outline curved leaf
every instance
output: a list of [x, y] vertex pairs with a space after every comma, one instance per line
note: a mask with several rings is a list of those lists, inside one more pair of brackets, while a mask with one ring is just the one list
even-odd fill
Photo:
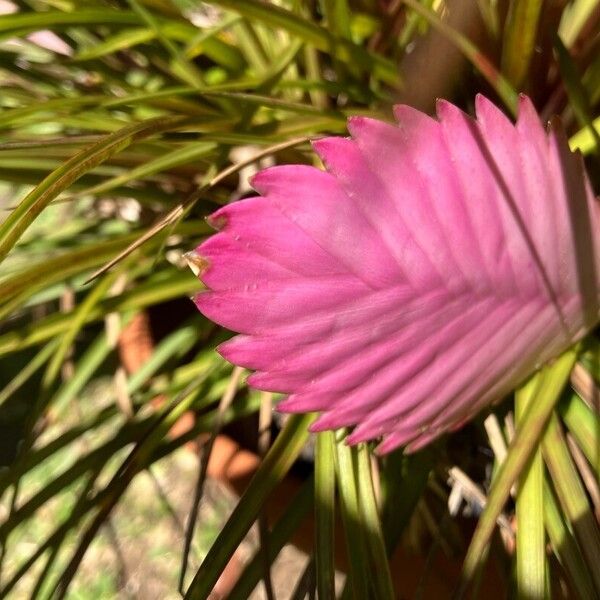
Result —
[[128, 146], [135, 141], [175, 127], [184, 123], [184, 118], [180, 116], [162, 117], [128, 126], [119, 130], [80, 152], [45, 178], [40, 184], [25, 197], [0, 226], [0, 262], [4, 259], [23, 233], [47, 205], [81, 176]]

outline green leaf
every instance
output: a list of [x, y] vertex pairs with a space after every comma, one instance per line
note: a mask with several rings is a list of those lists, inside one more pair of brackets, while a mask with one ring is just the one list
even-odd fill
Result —
[[511, 0], [504, 30], [501, 64], [503, 73], [514, 88], [521, 89], [526, 81], [529, 71], [536, 44], [538, 25], [544, 2], [540, 0]]
[[335, 538], [334, 534], [335, 510], [335, 438], [333, 432], [327, 431], [316, 434], [315, 463], [315, 525], [316, 529], [315, 556], [318, 597], [322, 600], [335, 600]]
[[[152, 278], [119, 296], [104, 300], [97, 305], [86, 317], [86, 323], [97, 321], [110, 312], [125, 312], [129, 310], [136, 310], [174, 298], [189, 296], [199, 289], [200, 284], [190, 271], [181, 273], [170, 271], [167, 277]], [[19, 350], [44, 342], [53, 337], [62, 334], [69, 328], [72, 312], [60, 314], [55, 314], [40, 320], [34, 324], [28, 325], [18, 330], [8, 332], [0, 336], [0, 355]]]
[[[32, 296], [38, 289], [47, 288], [58, 282], [66, 281], [73, 276], [85, 273], [107, 261], [138, 238], [142, 232], [137, 231], [102, 241], [84, 244], [52, 257], [48, 256], [42, 261], [35, 262], [26, 268], [20, 269], [15, 273], [0, 279], [0, 285], [2, 289], [2, 297], [0, 301], [3, 305], [6, 300], [18, 296], [22, 299]], [[210, 232], [210, 227], [203, 221], [190, 221], [179, 224], [175, 230], [175, 234], [187, 236], [191, 235], [199, 237]], [[148, 248], [153, 250], [158, 243], [149, 241]], [[5, 316], [5, 312], [0, 309], [0, 314]]]
[[140, 19], [131, 12], [119, 10], [95, 9], [81, 9], [70, 12], [57, 11], [29, 12], [19, 12], [2, 16], [0, 23], [0, 34], [13, 36], [24, 35], [42, 29], [50, 28], [55, 32], [58, 28], [82, 25], [97, 25], [104, 24], [109, 25], [113, 24], [124, 25], [140, 25]]
[[328, 30], [309, 20], [301, 17], [285, 9], [273, 4], [266, 4], [256, 0], [211, 0], [211, 3], [234, 11], [249, 19], [253, 19], [275, 28], [281, 28], [311, 44], [320, 50], [329, 53], [337, 59], [345, 63], [355, 64], [364, 71], [369, 72], [391, 85], [395, 86], [399, 85], [399, 73], [395, 64], [382, 56], [367, 51], [361, 47], [348, 41], [334, 37]]
[[135, 392], [151, 378], [164, 364], [175, 356], [180, 357], [189, 352], [194, 344], [205, 331], [209, 322], [194, 318], [189, 324], [179, 327], [158, 343], [153, 350], [152, 354], [137, 371], [129, 377], [127, 389], [130, 394]]
[[576, 394], [572, 393], [564, 398], [558, 406], [558, 410], [568, 427], [570, 432], [592, 466], [599, 481], [600, 479], [600, 446], [599, 442], [600, 432], [600, 416], [596, 413]]
[[[156, 418], [149, 417], [143, 420], [124, 424], [111, 439], [99, 445], [83, 455], [78, 457], [69, 467], [54, 477], [11, 514], [11, 518], [0, 524], [0, 535], [4, 538], [20, 524], [35, 515], [38, 510], [48, 501], [61, 493], [80, 478], [95, 470], [100, 471], [105, 465], [109, 458], [129, 444], [147, 430]], [[6, 477], [2, 479], [2, 490], [17, 480], [17, 474], [9, 472]]]
[[[545, 532], [543, 516], [544, 498], [544, 467], [541, 449], [538, 445], [520, 475], [516, 500], [517, 533], [516, 546], [516, 581], [519, 598], [543, 598], [548, 596], [546, 588]], [[541, 378], [538, 376], [531, 379], [515, 393], [515, 415], [517, 430], [521, 425], [523, 418], [535, 397]]]
[[288, 111], [300, 114], [318, 115], [332, 119], [336, 119], [346, 123], [347, 117], [343, 112], [334, 110], [322, 110], [321, 108], [313, 106], [309, 104], [304, 104], [289, 102], [268, 96], [263, 96], [255, 94], [228, 92], [207, 91], [203, 94], [208, 97], [223, 98], [229, 98], [241, 102], [246, 102], [260, 106]]
[[554, 551], [566, 571], [579, 598], [585, 599], [595, 597], [594, 585], [575, 539], [566, 524], [551, 487], [546, 480], [544, 484], [544, 520], [547, 532]]
[[143, 27], [123, 30], [107, 38], [102, 42], [86, 48], [76, 54], [73, 60], [84, 61], [100, 58], [113, 53], [131, 48], [139, 44], [146, 43], [156, 38], [156, 33], [150, 29]]
[[481, 562], [481, 557], [485, 555], [487, 546], [495, 527], [496, 520], [509, 496], [511, 487], [527, 463], [540, 439], [545, 426], [568, 378], [577, 356], [577, 349], [572, 349], [566, 352], [551, 365], [544, 367], [535, 377], [540, 377], [540, 383], [510, 447], [506, 458], [499, 469], [490, 491], [487, 503], [480, 517], [464, 561], [462, 577], [458, 592], [458, 598], [463, 596], [469, 583], [477, 573]]
[[183, 117], [162, 117], [128, 126], [119, 130], [80, 152], [45, 178], [40, 184], [25, 197], [0, 226], [0, 262], [3, 260], [25, 231], [48, 204], [81, 176], [106, 160], [111, 156], [138, 140], [175, 127], [183, 123]]
[[[120, 496], [115, 494], [115, 487], [109, 484], [91, 497], [87, 486], [80, 496], [80, 500], [69, 514], [68, 519], [59, 526], [55, 530], [38, 548], [32, 555], [16, 572], [0, 591], [0, 596], [4, 597], [8, 591], [14, 587], [22, 577], [26, 576], [31, 567], [47, 549], [61, 544], [69, 530], [77, 525], [83, 516], [97, 508], [104, 506], [109, 501], [115, 502]], [[194, 427], [189, 431], [172, 440], [167, 441], [162, 440], [154, 449], [150, 448], [150, 455], [146, 462], [137, 465], [140, 470], [169, 455], [186, 443], [197, 437], [199, 433], [213, 430], [213, 415], [209, 413], [205, 416], [198, 418]], [[249, 403], [243, 406], [232, 407], [224, 417], [224, 422], [229, 422], [234, 419], [242, 417], [257, 410], [257, 405]], [[84, 426], [83, 430], [79, 429], [69, 432], [69, 439], [73, 439], [85, 432], [89, 428]], [[50, 444], [44, 450], [44, 459], [56, 450], [57, 444]], [[116, 411], [115, 406], [101, 414], [106, 417], [113, 415]], [[92, 474], [88, 482], [93, 483], [98, 474]], [[62, 436], [56, 443], [66, 442], [63, 446], [68, 445], [68, 440], [64, 440]], [[106, 455], [112, 455], [110, 449], [104, 448]], [[73, 468], [80, 469], [78, 462]], [[138, 471], [129, 474], [133, 476]]]
[[377, 599], [384, 600], [394, 600], [395, 595], [391, 577], [381, 525], [379, 511], [376, 499], [371, 468], [371, 458], [366, 444], [361, 444], [358, 448], [357, 467], [357, 492], [360, 510], [360, 522], [365, 531], [370, 557], [370, 574]]
[[20, 370], [0, 392], [0, 406], [26, 382], [44, 363], [50, 359], [58, 344], [58, 340], [53, 339], [40, 350], [28, 363], [24, 368]]
[[592, 61], [587, 67], [582, 78], [582, 82], [586, 91], [586, 95], [592, 105], [596, 105], [600, 99], [600, 54], [597, 54]]
[[90, 492], [98, 474], [92, 474], [89, 477], [67, 519], [54, 529], [54, 530], [19, 567], [8, 581], [3, 578], [4, 585], [0, 590], [0, 597], [8, 597], [8, 595], [17, 584], [29, 574], [32, 568], [41, 557], [49, 550], [53, 553], [57, 552], [65, 541], [67, 535], [72, 528], [76, 527], [83, 516], [94, 506], [94, 502], [90, 497]]
[[[159, 30], [165, 38], [190, 44], [182, 55], [189, 59], [205, 54], [217, 63], [234, 72], [239, 72], [244, 68], [245, 62], [239, 50], [235, 47], [215, 37], [222, 29], [230, 25], [226, 22], [208, 31], [203, 31], [199, 37], [195, 28], [188, 23], [168, 22], [159, 26]], [[100, 42], [85, 48], [76, 55], [74, 60], [83, 61], [92, 60], [112, 55], [116, 52], [127, 50], [141, 44], [147, 44], [158, 38], [157, 32], [150, 28], [141, 27], [139, 28], [130, 28], [120, 31]], [[196, 86], [190, 86], [195, 90]]]
[[61, 435], [41, 446], [32, 448], [20, 457], [11, 465], [11, 469], [0, 474], [0, 495], [4, 494], [10, 486], [15, 484], [20, 478], [36, 469], [45, 461], [54, 458], [87, 433], [104, 424], [118, 414], [115, 405], [101, 411], [91, 418], [87, 418], [81, 423], [65, 430]]
[[434, 448], [426, 448], [414, 454], [406, 455], [400, 450], [392, 453], [382, 458], [383, 465], [380, 471], [383, 500], [382, 526], [385, 538], [387, 554], [389, 558], [396, 548], [402, 534], [408, 525], [413, 514], [425, 490], [437, 456]]
[[499, 7], [497, 2], [493, 0], [477, 0], [477, 5], [482, 19], [492, 40], [498, 40], [500, 31], [500, 26], [499, 22], [500, 18], [499, 11]]
[[580, 125], [584, 127], [593, 140], [593, 146], [589, 149], [597, 153], [600, 152], [600, 136], [594, 126], [592, 116], [592, 108], [580, 75], [567, 49], [558, 37], [555, 39], [555, 46], [558, 58], [559, 67], [564, 85], [567, 91], [570, 100], [570, 104]]
[[99, 195], [135, 180], [139, 181], [145, 178], [181, 165], [192, 163], [199, 158], [205, 157], [216, 151], [218, 147], [216, 143], [202, 141], [202, 142], [191, 143], [166, 153], [137, 167], [97, 185], [78, 192], [78, 196], [89, 195], [87, 194]]
[[226, 564], [241, 541], [256, 519], [267, 498], [287, 473], [298, 456], [308, 438], [308, 427], [314, 418], [312, 414], [307, 415], [292, 415], [272, 446], [246, 490], [193, 579], [184, 597], [193, 600], [207, 599]]
[[[549, 422], [542, 442], [544, 457], [560, 502], [566, 517], [572, 526], [588, 565], [600, 564], [600, 530], [588, 500], [587, 495], [572, 460], [557, 417], [553, 415]], [[592, 578], [594, 582], [597, 594], [600, 595], [600, 572], [596, 569], [592, 569]]]
[[[314, 487], [312, 479], [308, 479], [291, 501], [283, 514], [275, 524], [268, 539], [269, 561], [274, 562], [284, 545], [291, 542], [293, 535], [303, 523], [313, 505]], [[252, 592], [259, 582], [264, 570], [264, 557], [261, 551], [258, 551], [247, 565], [234, 587], [228, 595], [228, 600], [246, 600], [251, 597]]]
[[92, 289], [83, 301], [78, 306], [73, 309], [73, 313], [68, 328], [62, 336], [54, 354], [48, 365], [42, 381], [42, 389], [44, 393], [52, 386], [68, 353], [81, 329], [85, 324], [89, 314], [103, 297], [107, 295], [111, 287], [120, 273], [120, 271], [116, 271], [108, 275], [96, 285]]
[[199, 89], [204, 87], [203, 75], [197, 67], [195, 63], [188, 61], [188, 59], [162, 30], [159, 23], [152, 13], [136, 0], [127, 0], [134, 12], [139, 16], [141, 21], [145, 22], [155, 34], [157, 38], [170, 54], [173, 61], [172, 74], [191, 86]]
[[110, 481], [106, 486], [107, 495], [99, 505], [98, 510], [91, 522], [78, 537], [78, 542], [70, 560], [61, 574], [53, 594], [58, 598], [64, 598], [80, 563], [99, 530], [110, 514], [137, 473], [141, 471], [151, 460], [153, 454], [166, 436], [168, 432], [179, 419], [191, 406], [197, 395], [197, 390], [190, 393], [183, 393], [161, 409], [157, 418], [152, 419], [153, 423], [147, 434], [141, 437]]
[[0, 113], [0, 128], [16, 127], [23, 124], [21, 122], [29, 123], [30, 121], [37, 122], [48, 118], [48, 113], [69, 111], [72, 109], [78, 109], [96, 106], [104, 97], [95, 95], [81, 97], [52, 99], [42, 102], [37, 102], [23, 106], [5, 110]]
[[346, 587], [356, 600], [369, 597], [369, 575], [368, 571], [369, 563], [369, 558], [366, 533], [362, 526], [357, 487], [357, 479], [356, 448], [351, 448], [346, 445], [344, 439], [340, 435], [336, 444], [336, 473], [338, 484], [340, 508], [349, 563], [349, 569]]
[[325, 17], [328, 28], [333, 34], [341, 38], [351, 39], [351, 32], [350, 21], [352, 13], [347, 0], [320, 0], [323, 14]]

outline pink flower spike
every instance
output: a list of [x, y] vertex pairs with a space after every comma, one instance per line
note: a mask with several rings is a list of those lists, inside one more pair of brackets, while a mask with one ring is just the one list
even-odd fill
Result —
[[572, 154], [558, 125], [545, 132], [529, 99], [522, 96], [516, 125], [483, 96], [476, 97], [476, 120], [445, 101], [438, 104], [437, 120], [405, 106], [396, 107], [397, 126], [361, 117], [349, 119], [350, 138], [327, 138], [313, 143], [327, 170], [300, 165], [274, 167], [260, 172], [251, 183], [261, 196], [235, 202], [219, 210], [210, 219], [221, 230], [194, 251], [200, 277], [208, 289], [194, 298], [201, 313], [240, 334], [218, 349], [231, 362], [255, 370], [248, 383], [260, 389], [289, 394], [277, 407], [285, 412], [322, 412], [313, 430], [353, 427], [348, 443], [382, 438], [380, 453], [402, 446], [410, 452], [461, 426], [482, 409], [503, 398], [544, 363], [554, 358], [593, 328], [599, 318], [600, 211], [579, 156]]

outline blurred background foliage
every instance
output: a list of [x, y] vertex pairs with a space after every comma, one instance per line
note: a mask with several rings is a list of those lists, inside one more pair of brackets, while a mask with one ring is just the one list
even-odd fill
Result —
[[[100, 558], [87, 575], [80, 568], [85, 555], [105, 538], [116, 547], [131, 532], [131, 523], [153, 493], [165, 519], [177, 518], [180, 553], [163, 576], [192, 598], [206, 598], [255, 520], [261, 520], [259, 547], [229, 597], [246, 598], [262, 578], [266, 596], [274, 598], [268, 569], [282, 546], [293, 537], [307, 514], [315, 514], [312, 557], [298, 582], [289, 581], [286, 597], [335, 598], [334, 575], [344, 538], [347, 578], [342, 598], [433, 597], [436, 557], [458, 566], [446, 582], [448, 593], [492, 581], [498, 596], [600, 598], [600, 422], [597, 399], [599, 345], [595, 335], [538, 376], [512, 398], [459, 432], [412, 457], [395, 454], [375, 460], [368, 445], [349, 450], [343, 443], [343, 432], [321, 434], [307, 450], [309, 416], [271, 421], [271, 396], [246, 389], [242, 372], [223, 362], [213, 348], [228, 335], [201, 317], [188, 298], [201, 288], [183, 256], [210, 232], [203, 218], [221, 204], [249, 195], [247, 176], [262, 165], [314, 161], [308, 138], [344, 133], [347, 116], [362, 113], [389, 120], [393, 103], [404, 102], [431, 113], [437, 97], [448, 98], [471, 113], [475, 94], [482, 91], [514, 116], [518, 91], [530, 94], [544, 120], [559, 114], [574, 149], [582, 151], [597, 190], [600, 117], [600, 3], [596, 0], [211, 0], [1, 0], [0, 5], [0, 506], [0, 597], [129, 597], [136, 594], [106, 577]], [[199, 453], [198, 474], [174, 470], [195, 484], [182, 493], [198, 502], [203, 494], [209, 454], [222, 429], [265, 459], [222, 530], [205, 514], [178, 515], [160, 477], [161, 466], [192, 440]], [[304, 456], [303, 485], [276, 520], [262, 510], [275, 489]], [[196, 565], [179, 579], [179, 561]], [[410, 553], [424, 557], [416, 569]], [[387, 559], [401, 555], [391, 571]], [[145, 476], [155, 484], [139, 488]]]

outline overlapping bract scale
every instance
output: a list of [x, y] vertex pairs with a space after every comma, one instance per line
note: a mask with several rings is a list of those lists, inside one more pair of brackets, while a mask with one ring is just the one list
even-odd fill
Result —
[[579, 156], [572, 155], [558, 126], [545, 131], [529, 99], [522, 97], [516, 126], [487, 99], [477, 97], [475, 120], [447, 102], [439, 102], [436, 120], [404, 105], [395, 109], [396, 125], [360, 117], [349, 119], [350, 138], [326, 138], [313, 143], [326, 171], [303, 165], [273, 167], [257, 174], [251, 183], [260, 196], [229, 204], [210, 217], [219, 232], [196, 249], [204, 267], [200, 276], [208, 289], [195, 298], [201, 313], [239, 334], [218, 349], [232, 363], [256, 370], [247, 381], [256, 388], [288, 394], [278, 409], [291, 412], [320, 411], [314, 430], [352, 426], [349, 443], [380, 438], [382, 453], [403, 445], [414, 451], [444, 432], [457, 428], [487, 405], [502, 398], [543, 363], [556, 356], [596, 324], [598, 317], [598, 282], [600, 214]]

